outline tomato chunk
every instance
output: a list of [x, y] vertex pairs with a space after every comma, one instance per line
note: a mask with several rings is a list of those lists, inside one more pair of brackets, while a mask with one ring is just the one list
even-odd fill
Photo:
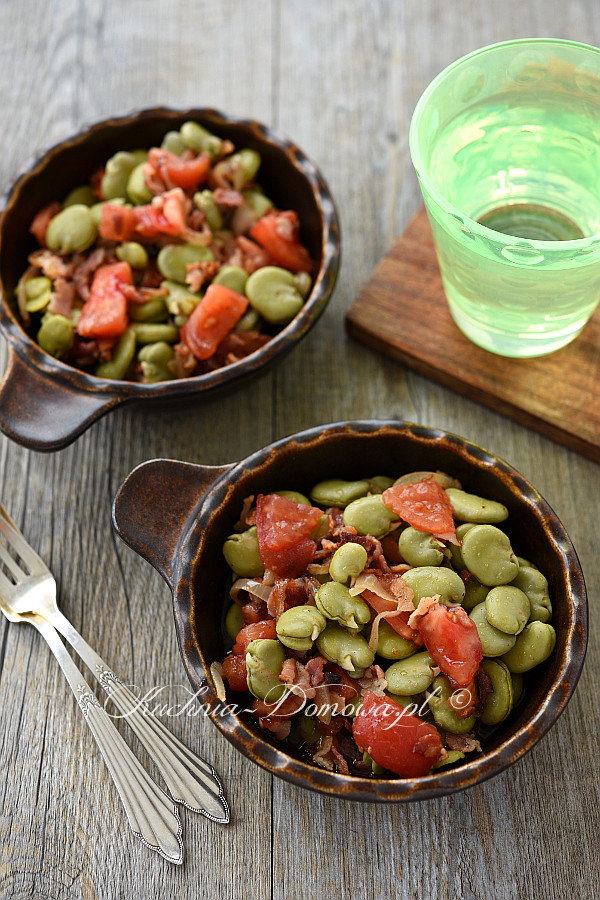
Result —
[[211, 284], [208, 288], [202, 302], [195, 308], [187, 322], [183, 325], [180, 331], [182, 341], [189, 349], [197, 359], [204, 360], [210, 358], [215, 352], [219, 344], [233, 328], [248, 307], [248, 300], [244, 296], [233, 290], [222, 285]]
[[108, 240], [112, 240], [121, 242], [131, 240], [135, 233], [136, 225], [136, 217], [134, 209], [117, 204], [109, 203], [103, 203], [101, 209], [101, 219], [99, 229], [100, 236]]
[[247, 647], [252, 641], [260, 639], [277, 639], [276, 628], [276, 624], [274, 620], [264, 620], [244, 626], [238, 633], [236, 639], [233, 649], [233, 654], [245, 654]]
[[190, 159], [182, 158], [171, 152], [160, 148], [154, 148], [149, 151], [149, 162], [171, 185], [185, 189], [191, 189], [196, 187], [205, 180], [210, 168], [210, 159], [205, 153]]
[[378, 697], [370, 691], [366, 691], [361, 705], [353, 721], [353, 736], [359, 748], [367, 752], [375, 762], [387, 769], [403, 777], [418, 777], [426, 774], [438, 760], [442, 752], [442, 744], [440, 735], [434, 727], [406, 711], [403, 707], [384, 697]]
[[265, 567], [281, 577], [291, 578], [302, 574], [311, 560], [316, 548], [316, 542], [310, 538], [322, 519], [323, 512], [318, 509], [274, 494], [257, 496], [256, 522], [260, 556]]
[[273, 211], [265, 214], [250, 230], [250, 234], [270, 255], [276, 264], [293, 272], [305, 271], [310, 273], [312, 266], [312, 261], [307, 250], [299, 241], [298, 217], [294, 211], [277, 212]]
[[383, 492], [383, 502], [399, 516], [417, 530], [431, 533], [440, 538], [448, 540], [455, 536], [455, 529], [452, 506], [444, 489], [434, 479], [426, 479], [415, 483], [394, 485]]
[[240, 692], [248, 690], [246, 674], [245, 655], [229, 654], [222, 663], [223, 677], [228, 683], [231, 689]]
[[51, 220], [57, 213], [61, 211], [62, 207], [60, 203], [56, 201], [48, 204], [39, 211], [34, 218], [30, 227], [30, 231], [42, 247], [46, 246], [46, 234], [48, 226]]
[[95, 273], [90, 290], [90, 296], [83, 307], [77, 327], [79, 335], [90, 338], [113, 338], [121, 336], [128, 328], [127, 300], [122, 286], [133, 284], [132, 272], [128, 263], [120, 262], [100, 267]]
[[462, 607], [448, 608], [440, 603], [431, 607], [427, 613], [417, 621], [417, 627], [427, 649], [434, 662], [444, 674], [450, 677], [461, 686], [469, 685], [478, 669], [483, 656], [481, 641], [475, 624]]

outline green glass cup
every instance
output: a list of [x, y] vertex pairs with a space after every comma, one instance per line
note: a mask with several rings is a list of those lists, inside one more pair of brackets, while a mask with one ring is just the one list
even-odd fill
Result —
[[600, 299], [600, 48], [562, 40], [513, 40], [482, 48], [455, 62], [435, 78], [418, 101], [410, 127], [410, 152], [419, 179], [432, 229], [441, 273], [452, 316], [463, 333], [476, 344], [492, 352], [509, 357], [533, 357], [553, 352], [572, 341], [587, 323]]

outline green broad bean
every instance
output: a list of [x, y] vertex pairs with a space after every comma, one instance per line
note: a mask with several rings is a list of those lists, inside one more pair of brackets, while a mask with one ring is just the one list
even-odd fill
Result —
[[444, 558], [444, 545], [431, 534], [408, 527], [401, 532], [398, 543], [399, 551], [406, 563], [412, 566], [439, 566]]
[[[299, 272], [295, 274], [295, 281], [296, 287], [303, 299], [306, 299], [310, 291], [312, 284], [312, 279], [308, 272]], [[379, 493], [381, 491], [372, 491], [375, 493]]]
[[522, 695], [523, 689], [523, 675], [519, 673], [515, 673], [511, 672], [511, 678], [513, 690], [513, 707], [519, 701]]
[[550, 599], [547, 578], [535, 567], [522, 565], [511, 585], [520, 589], [527, 595], [530, 603], [530, 621], [539, 621], [545, 623], [549, 622], [552, 616], [552, 605]]
[[439, 470], [435, 472], [427, 471], [419, 471], [405, 474], [394, 481], [394, 485], [405, 484], [410, 484], [430, 478], [437, 482], [442, 488], [446, 489], [449, 487], [460, 488], [460, 481]]
[[391, 700], [414, 714], [419, 707], [419, 704], [413, 696], [409, 696], [397, 695], [386, 689], [385, 695]]
[[179, 131], [171, 130], [166, 133], [161, 144], [161, 148], [170, 152], [178, 156], [180, 156], [188, 149], [183, 141]]
[[246, 204], [256, 213], [259, 218], [263, 217], [267, 211], [274, 208], [274, 204], [262, 191], [255, 187], [256, 188], [246, 189], [242, 191], [242, 195]]
[[240, 576], [249, 578], [263, 576], [264, 568], [259, 551], [256, 525], [243, 532], [231, 534], [223, 544], [223, 553], [227, 563], [234, 573]]
[[465, 585], [465, 595], [462, 602], [463, 609], [469, 612], [477, 605], [485, 601], [490, 588], [481, 584], [475, 576], [471, 576]]
[[129, 178], [134, 168], [147, 159], [147, 151], [142, 150], [134, 151], [119, 151], [107, 161], [104, 174], [101, 183], [101, 189], [102, 195], [106, 201], [125, 197]]
[[486, 524], [473, 526], [464, 536], [462, 548], [462, 555], [466, 568], [483, 584], [490, 587], [507, 584], [515, 579], [519, 570], [518, 562], [512, 550], [509, 538], [504, 532], [492, 525]]
[[326, 617], [314, 606], [304, 605], [290, 608], [282, 613], [277, 621], [276, 630], [279, 641], [289, 648], [301, 652], [305, 652], [311, 649], [314, 642], [327, 625]]
[[93, 206], [96, 202], [96, 199], [90, 186], [86, 185], [82, 185], [71, 190], [63, 202], [63, 209], [69, 206], [82, 204], [89, 207]]
[[486, 617], [489, 623], [499, 630], [509, 634], [519, 634], [525, 626], [530, 617], [530, 603], [526, 594], [517, 587], [506, 585], [492, 588], [487, 595], [485, 600], [486, 612]]
[[470, 614], [470, 618], [475, 622], [481, 642], [484, 657], [500, 657], [511, 649], [514, 645], [517, 639], [515, 635], [505, 633], [499, 630], [489, 623], [486, 616], [486, 603], [482, 602], [473, 608]]
[[358, 596], [352, 596], [346, 586], [335, 581], [329, 581], [322, 585], [315, 594], [315, 600], [317, 608], [326, 618], [339, 623], [352, 632], [358, 631], [370, 621], [370, 607]]
[[182, 141], [186, 148], [192, 149], [196, 152], [204, 152], [213, 159], [221, 153], [223, 142], [220, 138], [210, 132], [198, 123], [193, 121], [188, 121], [182, 125], [179, 133]]
[[127, 182], [126, 193], [130, 200], [136, 205], [143, 205], [151, 202], [153, 195], [146, 183], [144, 170], [145, 162], [141, 162], [132, 170]]
[[484, 659], [481, 664], [483, 671], [489, 676], [494, 691], [486, 696], [480, 715], [481, 721], [487, 725], [494, 725], [504, 721], [511, 711], [514, 702], [513, 685], [511, 674], [507, 667], [503, 662], [496, 660]]
[[168, 364], [174, 359], [174, 352], [172, 347], [165, 342], [156, 342], [145, 345], [139, 350], [137, 358], [141, 366], [144, 383], [156, 383], [164, 381], [173, 380], [176, 376], [171, 370]]
[[354, 527], [360, 535], [368, 534], [378, 538], [386, 534], [390, 529], [391, 523], [397, 519], [396, 514], [385, 505], [380, 495], [370, 495], [354, 500], [346, 506], [343, 515], [343, 521], [345, 525]]
[[421, 566], [409, 570], [401, 576], [414, 593], [414, 605], [418, 607], [419, 599], [439, 595], [441, 603], [447, 604], [452, 603], [461, 603], [465, 593], [465, 584], [458, 574], [449, 568], [437, 566]]
[[521, 674], [530, 670], [545, 661], [553, 651], [556, 640], [556, 633], [552, 625], [539, 621], [533, 621], [526, 625], [522, 632], [517, 637], [514, 646], [502, 656], [501, 661], [505, 663], [511, 672]]
[[245, 625], [245, 620], [244, 620], [241, 608], [237, 603], [232, 603], [229, 608], [225, 617], [225, 628], [228, 635], [232, 640], [235, 640], [239, 632]]
[[241, 294], [245, 294], [245, 287], [248, 279], [248, 275], [245, 270], [238, 266], [226, 265], [220, 268], [213, 280], [213, 283], [223, 285], [232, 289]]
[[128, 263], [132, 268], [143, 269], [148, 265], [148, 254], [144, 246], [137, 242], [126, 242], [121, 244], [116, 248], [115, 253], [118, 259]]
[[157, 297], [142, 304], [131, 304], [129, 311], [130, 318], [134, 321], [139, 322], [161, 323], [167, 320], [168, 314], [164, 298]]
[[74, 327], [72, 322], [64, 316], [57, 314], [46, 313], [42, 319], [42, 323], [37, 335], [37, 342], [41, 348], [55, 358], [60, 358], [72, 347], [74, 339]]
[[379, 623], [377, 646], [376, 651], [377, 655], [389, 660], [400, 660], [405, 659], [415, 654], [416, 650], [415, 644], [399, 635], [383, 618]]
[[517, 560], [519, 563], [519, 567], [524, 567], [533, 568], [537, 570], [538, 567], [535, 564], [528, 560], [522, 557], [517, 555]]
[[360, 544], [353, 542], [349, 542], [339, 547], [334, 553], [330, 563], [329, 572], [331, 578], [343, 585], [347, 584], [351, 578], [357, 577], [363, 570], [367, 563], [368, 555], [366, 549]]
[[98, 230], [89, 207], [82, 204], [75, 204], [62, 210], [50, 220], [46, 234], [46, 243], [49, 249], [64, 254], [84, 251], [92, 245], [98, 235]]
[[301, 493], [296, 491], [286, 490], [274, 492], [276, 496], [277, 495], [301, 504], [310, 506], [311, 504], [309, 500], [305, 495]]
[[340, 479], [328, 479], [320, 482], [313, 487], [310, 493], [311, 500], [319, 506], [330, 507], [344, 508], [350, 503], [359, 498], [366, 496], [369, 490], [369, 485], [367, 481], [348, 481]]
[[253, 640], [248, 646], [246, 653], [246, 672], [249, 691], [257, 698], [269, 702], [275, 702], [283, 697], [289, 688], [278, 679], [286, 658], [285, 650], [279, 640], [265, 639]]
[[213, 169], [214, 175], [217, 180], [225, 179], [235, 190], [241, 190], [249, 184], [254, 178], [260, 165], [260, 156], [256, 151], [249, 149], [243, 149], [217, 162]]
[[[215, 200], [213, 191], [206, 189], [195, 193], [193, 199], [194, 205], [204, 213], [208, 224], [212, 232], [220, 231], [223, 228], [224, 222], [222, 214]], [[238, 268], [236, 267], [226, 267], [229, 268]], [[247, 279], [247, 273], [244, 273]]]
[[452, 506], [454, 518], [462, 522], [481, 524], [492, 524], [504, 521], [508, 516], [508, 510], [503, 504], [474, 495], [455, 488], [450, 487], [445, 490]]
[[329, 622], [316, 640], [316, 644], [320, 654], [328, 660], [337, 664], [347, 671], [352, 678], [361, 678], [367, 668], [373, 664], [375, 654], [370, 649], [366, 639], [357, 633], [351, 633], [336, 622]]
[[[382, 494], [387, 489], [393, 486], [395, 480], [387, 476], [375, 476], [368, 479], [369, 488], [369, 492], [373, 494]], [[300, 274], [306, 274], [305, 272]]]
[[408, 697], [422, 692], [429, 688], [435, 677], [433, 670], [435, 664], [427, 651], [421, 651], [392, 664], [385, 672], [388, 690], [393, 694]]
[[465, 757], [465, 753], [461, 751], [455, 750], [449, 750], [445, 758], [435, 763], [432, 768], [434, 769], [438, 769], [442, 767], [448, 766], [457, 762]]
[[182, 284], [186, 284], [187, 265], [214, 260], [214, 255], [208, 247], [204, 247], [193, 244], [187, 243], [178, 245], [172, 244], [167, 244], [160, 251], [157, 257], [157, 266], [164, 278]]
[[174, 281], [166, 280], [161, 283], [161, 287], [167, 289], [169, 293], [164, 299], [168, 312], [173, 316], [189, 316], [200, 302], [201, 298], [199, 294], [193, 293], [181, 284]]
[[26, 299], [26, 310], [31, 313], [43, 310], [49, 303], [51, 298], [52, 282], [50, 278], [43, 276], [40, 276], [31, 278], [25, 282], [24, 288]]
[[134, 358], [136, 349], [136, 336], [131, 326], [120, 338], [114, 349], [110, 360], [100, 364], [96, 367], [95, 374], [99, 377], [119, 380], [124, 378]]
[[434, 680], [432, 686], [432, 693], [428, 695], [427, 701], [436, 724], [446, 731], [456, 734], [463, 734], [472, 730], [476, 720], [474, 715], [461, 718], [449, 703], [456, 690], [450, 684], [444, 675], [439, 674]]
[[258, 313], [253, 309], [250, 306], [235, 325], [235, 329], [239, 331], [257, 331], [261, 329], [262, 320]]
[[161, 342], [174, 343], [179, 340], [179, 330], [175, 325], [143, 322], [136, 322], [131, 327], [139, 344], [145, 344]]
[[258, 269], [250, 275], [246, 283], [245, 292], [252, 307], [268, 322], [272, 324], [283, 324], [289, 322], [300, 310], [304, 304], [304, 300], [297, 287], [294, 274], [282, 268], [275, 266], [265, 266]]
[[320, 740], [321, 734], [314, 718], [303, 713], [302, 712], [298, 718], [298, 729], [301, 742], [310, 746], [314, 745]]
[[476, 524], [474, 523], [463, 523], [456, 528], [456, 536], [461, 543], [460, 547], [452, 543], [449, 547], [451, 560], [454, 567], [458, 572], [466, 568], [462, 554], [462, 542], [466, 533]]

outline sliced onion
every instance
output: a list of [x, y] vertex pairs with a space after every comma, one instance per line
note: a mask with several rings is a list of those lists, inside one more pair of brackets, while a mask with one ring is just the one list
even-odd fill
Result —
[[239, 594], [243, 591], [251, 595], [257, 597], [266, 603], [271, 593], [271, 585], [265, 585], [264, 581], [258, 581], [254, 579], [246, 578], [239, 578], [233, 584], [230, 590], [230, 595], [233, 601], [241, 606], [245, 604], [241, 602]]
[[210, 672], [217, 697], [221, 701], [226, 701], [226, 690], [222, 675], [222, 664], [215, 661], [210, 665]]
[[375, 653], [377, 649], [379, 627], [382, 619], [387, 620], [396, 617], [405, 611], [399, 608], [398, 610], [383, 612], [377, 614], [371, 625], [371, 632], [369, 640], [369, 648]]
[[357, 577], [353, 586], [349, 591], [352, 596], [357, 596], [367, 589], [378, 596], [395, 604], [397, 603], [397, 598], [387, 591], [376, 576], [372, 574], [361, 574]]

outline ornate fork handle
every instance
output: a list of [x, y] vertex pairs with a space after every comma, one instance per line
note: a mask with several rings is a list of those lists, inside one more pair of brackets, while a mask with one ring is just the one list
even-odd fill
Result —
[[171, 862], [180, 864], [183, 860], [183, 847], [181, 837], [181, 823], [173, 802], [152, 780], [118, 732], [106, 711], [102, 708], [89, 686], [70, 657], [51, 623], [36, 614], [22, 616], [33, 624], [45, 640], [58, 662], [76, 698], [110, 772], [126, 812], [131, 828], [144, 844]]
[[93, 650], [61, 612], [52, 616], [52, 623], [71, 645], [106, 691], [157, 766], [174, 800], [216, 822], [225, 823], [229, 822], [229, 808], [224, 796], [222, 786], [213, 767], [189, 750], [162, 722], [140, 703], [138, 699]]

